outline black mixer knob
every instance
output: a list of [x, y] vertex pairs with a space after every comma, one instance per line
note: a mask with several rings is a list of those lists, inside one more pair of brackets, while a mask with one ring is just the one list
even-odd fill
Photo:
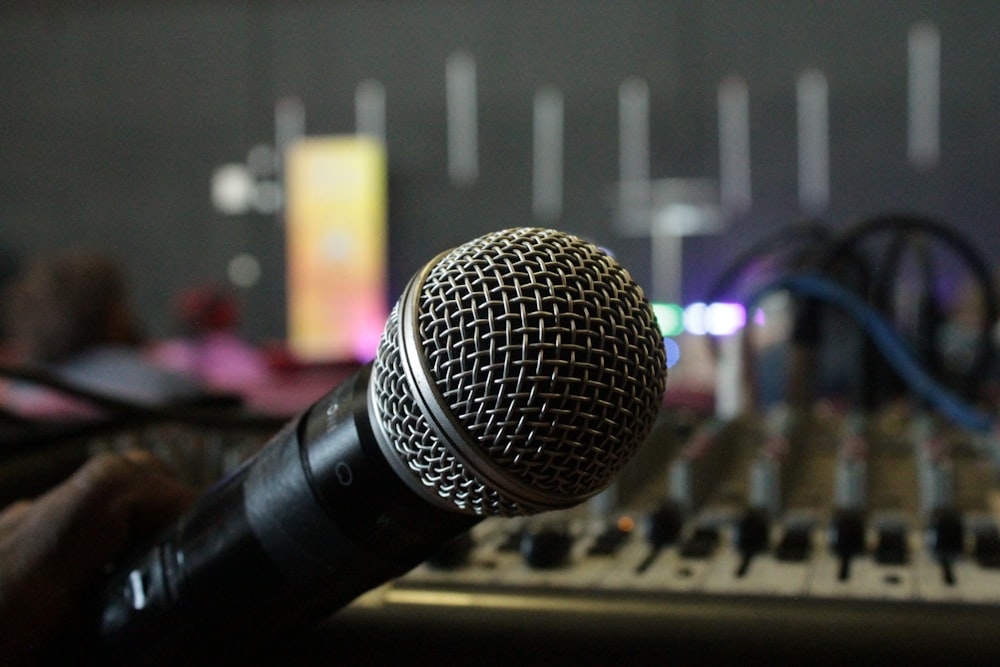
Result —
[[646, 538], [650, 546], [650, 551], [648, 555], [636, 568], [639, 573], [645, 572], [654, 562], [664, 548], [677, 542], [683, 526], [683, 514], [679, 506], [675, 503], [666, 501], [645, 517], [646, 533]]
[[795, 524], [786, 526], [783, 535], [776, 549], [776, 556], [778, 560], [790, 562], [804, 562], [808, 559], [812, 546], [812, 526], [807, 524]]
[[473, 547], [473, 539], [471, 534], [467, 531], [446, 542], [433, 554], [427, 560], [427, 565], [435, 569], [455, 569], [465, 564]]
[[705, 559], [710, 557], [717, 547], [720, 541], [720, 536], [718, 528], [711, 526], [701, 526], [696, 528], [690, 536], [681, 546], [681, 554], [683, 558], [698, 559]]
[[573, 540], [564, 526], [548, 525], [526, 530], [521, 538], [520, 547], [521, 555], [530, 566], [537, 569], [551, 569], [561, 567], [567, 563]]
[[624, 544], [631, 534], [634, 525], [630, 517], [622, 517], [618, 521], [608, 524], [605, 528], [596, 538], [588, 550], [588, 555], [597, 556], [611, 556]]
[[933, 511], [928, 524], [927, 537], [927, 545], [936, 556], [943, 557], [949, 557], [962, 553], [964, 549], [964, 527], [961, 513], [952, 508], [944, 508]]
[[841, 510], [836, 513], [831, 523], [830, 530], [830, 548], [834, 553], [842, 558], [850, 558], [864, 553], [866, 546], [866, 531], [864, 518], [861, 512], [854, 510]]
[[953, 559], [964, 551], [965, 543], [965, 532], [961, 513], [953, 508], [940, 508], [933, 511], [929, 520], [926, 533], [927, 546], [936, 557], [941, 567], [942, 576], [945, 584], [951, 586], [956, 585], [956, 575], [953, 565]]
[[1000, 568], [1000, 532], [995, 524], [990, 523], [979, 527], [975, 530], [975, 545], [974, 549], [976, 559], [981, 566], [987, 568]]
[[677, 542], [683, 527], [683, 512], [677, 503], [667, 501], [662, 503], [645, 517], [646, 531], [646, 539], [654, 549], [659, 549]]
[[863, 554], [866, 549], [866, 529], [863, 515], [859, 510], [846, 509], [837, 511], [831, 523], [829, 536], [831, 549], [840, 559], [838, 578], [841, 581], [847, 581], [850, 577], [850, 564], [853, 557]]
[[736, 522], [734, 539], [736, 547], [742, 558], [735, 574], [738, 578], [747, 575], [753, 556], [768, 549], [769, 543], [770, 522], [767, 513], [763, 509], [751, 508]]
[[767, 512], [761, 509], [754, 508], [746, 511], [736, 524], [735, 541], [738, 551], [745, 556], [750, 556], [767, 550], [769, 545], [770, 523]]
[[907, 528], [905, 524], [900, 522], [891, 522], [879, 526], [877, 543], [875, 549], [875, 561], [881, 564], [892, 565], [901, 565], [906, 563], [908, 558]]

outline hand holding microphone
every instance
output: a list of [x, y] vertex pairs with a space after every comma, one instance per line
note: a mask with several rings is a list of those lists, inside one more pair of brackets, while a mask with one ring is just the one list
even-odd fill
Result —
[[435, 258], [411, 280], [389, 317], [375, 361], [288, 424], [259, 454], [196, 502], [153, 546], [114, 575], [100, 601], [99, 643], [109, 658], [130, 662], [152, 661], [306, 625], [350, 602], [363, 592], [410, 570], [446, 541], [487, 516], [514, 516], [570, 507], [603, 490], [646, 438], [661, 404], [666, 378], [665, 348], [652, 311], [640, 288], [617, 262], [589, 243], [553, 230], [519, 228], [489, 234]]
[[15, 502], [0, 510], [0, 665], [48, 664], [62, 648], [58, 639], [76, 621], [81, 599], [110, 559], [118, 557], [130, 544], [149, 539], [151, 531], [177, 517], [195, 498], [195, 491], [181, 483], [169, 468], [147, 451], [134, 449], [119, 453], [102, 453], [92, 458], [65, 481], [37, 498]]

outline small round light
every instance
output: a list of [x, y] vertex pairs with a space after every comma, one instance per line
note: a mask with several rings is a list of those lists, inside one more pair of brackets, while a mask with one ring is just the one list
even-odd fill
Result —
[[242, 288], [248, 288], [254, 286], [260, 279], [262, 274], [262, 270], [258, 259], [249, 253], [241, 253], [230, 260], [227, 269], [228, 276], [231, 282], [236, 286]]
[[707, 307], [704, 320], [707, 333], [717, 336], [723, 336], [732, 335], [745, 326], [746, 322], [746, 312], [742, 305], [733, 303], [714, 303]]
[[657, 303], [653, 303], [652, 307], [660, 328], [662, 335], [666, 337], [678, 335], [684, 331], [683, 314], [681, 307], [675, 304]]
[[671, 368], [676, 364], [680, 357], [680, 347], [672, 338], [664, 338], [664, 344], [666, 352], [666, 362], [667, 368]]
[[689, 333], [695, 335], [704, 335], [707, 333], [706, 322], [706, 314], [708, 307], [705, 303], [697, 302], [687, 306], [683, 312], [683, 321], [684, 329]]

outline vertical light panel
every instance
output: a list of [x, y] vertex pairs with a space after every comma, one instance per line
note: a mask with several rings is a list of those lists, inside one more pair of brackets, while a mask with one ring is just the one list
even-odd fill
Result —
[[651, 265], [651, 294], [655, 300], [671, 303], [680, 303], [682, 299], [683, 259], [683, 237], [676, 234], [655, 230], [651, 237], [652, 260]]
[[355, 92], [355, 127], [357, 134], [371, 137], [386, 145], [386, 99], [384, 86], [378, 80], [368, 79], [358, 85]]
[[908, 158], [916, 169], [928, 169], [934, 167], [939, 159], [940, 125], [940, 34], [936, 26], [927, 21], [913, 25], [909, 32], [908, 41]]
[[650, 112], [649, 89], [647, 82], [637, 77], [629, 77], [619, 87], [619, 175], [621, 190], [622, 204], [627, 207], [631, 204], [648, 204], [650, 173]]
[[448, 57], [446, 63], [446, 104], [449, 176], [454, 186], [466, 186], [474, 184], [478, 177], [478, 147], [477, 90], [476, 63], [470, 54], [463, 52], [455, 52]]
[[385, 152], [381, 143], [369, 137], [337, 136], [304, 139], [293, 145], [287, 153], [286, 179], [288, 327], [289, 347], [295, 355], [310, 361], [371, 360], [374, 356], [387, 315], [386, 219], [387, 199]]
[[797, 83], [798, 176], [800, 206], [805, 213], [813, 215], [823, 213], [829, 204], [830, 190], [829, 161], [828, 85], [825, 75], [817, 69], [808, 69], [799, 76]]
[[622, 82], [619, 88], [619, 168], [621, 181], [625, 182], [648, 181], [650, 168], [650, 105], [648, 83], [637, 77], [631, 77]]
[[306, 130], [305, 107], [300, 99], [293, 97], [286, 97], [278, 100], [275, 106], [274, 116], [275, 128], [275, 149], [277, 153], [279, 173], [287, 151], [296, 141], [305, 136]]
[[748, 87], [744, 79], [731, 75], [722, 81], [718, 90], [718, 118], [720, 173], [720, 197], [723, 208], [729, 215], [739, 215], [749, 211], [752, 201], [752, 191], [750, 149], [750, 124]]
[[563, 181], [563, 159], [564, 105], [562, 92], [554, 88], [544, 87], [536, 92], [533, 113], [533, 213], [537, 219], [549, 221], [559, 218], [562, 211]]

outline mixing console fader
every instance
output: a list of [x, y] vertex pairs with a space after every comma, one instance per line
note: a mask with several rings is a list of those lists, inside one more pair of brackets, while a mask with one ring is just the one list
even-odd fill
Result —
[[370, 594], [330, 621], [333, 629], [381, 618], [392, 637], [409, 636], [436, 623], [454, 623], [457, 634], [524, 656], [530, 665], [543, 656], [599, 663], [617, 654], [640, 662], [668, 652], [687, 662], [697, 660], [729, 662], [738, 658], [789, 658], [839, 662], [848, 659], [996, 661], [1000, 658], [1000, 549], [991, 443], [956, 433], [916, 413], [887, 413], [871, 420], [831, 415], [797, 417], [779, 410], [765, 418], [683, 424], [669, 417], [658, 425], [645, 452], [610, 490], [584, 507], [562, 513], [510, 520], [487, 520], [403, 578]]

